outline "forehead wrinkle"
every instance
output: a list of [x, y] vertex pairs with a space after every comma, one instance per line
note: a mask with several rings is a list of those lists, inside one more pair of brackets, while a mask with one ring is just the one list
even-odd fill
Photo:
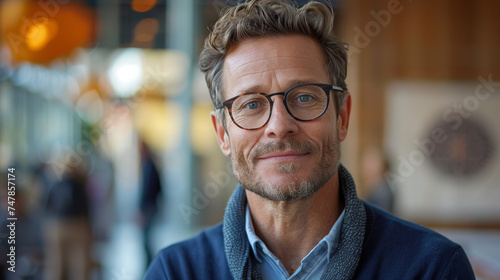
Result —
[[280, 58], [296, 58], [301, 59], [308, 60], [307, 58], [298, 56], [281, 56], [277, 55], [279, 56], [266, 57], [254, 60], [249, 61], [242, 64], [231, 70], [235, 71], [239, 69], [240, 68], [253, 63], [267, 60], [267, 61]]
[[281, 68], [267, 69], [263, 71], [258, 71], [245, 74], [238, 77], [237, 80], [238, 80], [249, 75], [257, 74], [262, 73], [274, 71], [279, 70], [286, 69], [284, 70], [293, 69], [307, 69], [307, 67], [287, 67], [285, 68]]

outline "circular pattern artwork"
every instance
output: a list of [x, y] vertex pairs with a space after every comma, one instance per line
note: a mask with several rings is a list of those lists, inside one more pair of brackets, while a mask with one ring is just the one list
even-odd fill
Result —
[[466, 177], [474, 175], [480, 172], [491, 160], [494, 150], [494, 143], [487, 128], [481, 123], [471, 119], [461, 118], [457, 115], [456, 122], [450, 122], [440, 121], [437, 125], [433, 127], [431, 131], [438, 129], [442, 130], [446, 140], [436, 144], [434, 152], [429, 155], [431, 161], [437, 170], [448, 175], [462, 177]]

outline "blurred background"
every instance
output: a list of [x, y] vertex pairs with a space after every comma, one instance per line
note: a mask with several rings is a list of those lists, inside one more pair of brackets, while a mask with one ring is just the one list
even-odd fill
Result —
[[[221, 221], [226, 203], [236, 184], [229, 161], [220, 153], [208, 114], [213, 110], [203, 76], [195, 66], [205, 38], [223, 8], [236, 3], [231, 0], [0, 0], [0, 170], [1, 178], [0, 217], [1, 279], [141, 279], [150, 260], [160, 249]], [[332, 1], [336, 13], [336, 35], [350, 44], [348, 86], [354, 100], [349, 135], [342, 148], [343, 163], [353, 174], [361, 197], [397, 215], [432, 228], [463, 245], [469, 256], [479, 279], [500, 279], [500, 38], [499, 1], [364, 0]], [[8, 272], [9, 235], [8, 218], [16, 217], [16, 273]], [[9, 203], [8, 182], [15, 183], [15, 203]]]

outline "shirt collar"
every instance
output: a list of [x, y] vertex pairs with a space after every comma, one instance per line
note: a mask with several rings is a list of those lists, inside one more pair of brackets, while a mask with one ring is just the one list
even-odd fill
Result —
[[[333, 255], [339, 244], [340, 238], [341, 229], [344, 217], [345, 210], [343, 210], [341, 214], [336, 221], [332, 227], [329, 233], [318, 243], [313, 250], [317, 248], [323, 242], [327, 244], [327, 252], [328, 260], [330, 261]], [[258, 246], [268, 249], [264, 243], [255, 233], [250, 211], [247, 203], [245, 213], [245, 226], [247, 237], [253, 252], [258, 262], [262, 262], [263, 259], [261, 253], [258, 248]]]
[[257, 261], [262, 262], [262, 257], [259, 252], [257, 246], [261, 246], [265, 245], [255, 233], [250, 211], [247, 203], [245, 213], [245, 225], [247, 236], [253, 252], [257, 260]]

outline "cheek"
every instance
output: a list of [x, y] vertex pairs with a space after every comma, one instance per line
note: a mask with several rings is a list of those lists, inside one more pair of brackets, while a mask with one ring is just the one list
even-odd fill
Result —
[[329, 158], [329, 156], [333, 154], [336, 149], [337, 144], [336, 143], [337, 136], [336, 125], [331, 123], [325, 123], [320, 127], [316, 127], [314, 131], [315, 132], [314, 137], [315, 138], [311, 137], [311, 140], [317, 144], [320, 152], [316, 155], [318, 162], [322, 162], [325, 158]]
[[254, 136], [250, 133], [246, 131], [242, 130], [237, 127], [232, 129], [231, 140], [231, 149], [232, 153], [233, 153], [239, 157], [243, 157], [243, 158], [247, 159], [252, 149], [257, 141]]
[[337, 133], [337, 129], [338, 125], [336, 116], [335, 115], [334, 110], [328, 110], [323, 116], [315, 121], [305, 123], [307, 126], [303, 128], [311, 131], [316, 137], [325, 138], [334, 137]]

